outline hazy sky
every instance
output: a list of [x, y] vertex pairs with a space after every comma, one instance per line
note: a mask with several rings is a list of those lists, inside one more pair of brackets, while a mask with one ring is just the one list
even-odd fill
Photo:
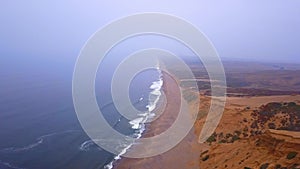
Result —
[[184, 1], [164, 0], [157, 1], [153, 0], [145, 0], [115, 1], [111, 0], [103, 1], [82, 1], [74, 0], [54, 1], [28, 0], [24, 1], [2, 0], [0, 6], [0, 58], [7, 58], [22, 59], [26, 58], [50, 60], [75, 61], [80, 50], [86, 41], [93, 33], [106, 24], [115, 19], [136, 13], [145, 12], [161, 12], [175, 15], [185, 19], [192, 23], [208, 36], [215, 46], [221, 58], [234, 58], [291, 62], [300, 62], [300, 1], [296, 0], [250, 0], [246, 1], [240, 0], [209, 0], [205, 1], [195, 0]]

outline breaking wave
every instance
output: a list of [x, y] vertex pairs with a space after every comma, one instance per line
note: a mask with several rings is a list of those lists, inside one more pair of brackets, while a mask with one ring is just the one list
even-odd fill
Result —
[[41, 136], [36, 139], [36, 142], [33, 143], [22, 147], [11, 147], [5, 148], [0, 150], [2, 152], [18, 152], [27, 151], [36, 147], [37, 147], [43, 143], [46, 138], [61, 134], [63, 134], [73, 132], [79, 132], [79, 130], [65, 130], [67, 131], [60, 132], [56, 132], [44, 135]]
[[[161, 94], [161, 89], [163, 85], [163, 78], [161, 70], [157, 66], [157, 70], [159, 74], [159, 77], [157, 81], [152, 82], [150, 89], [152, 90], [149, 95], [148, 101], [148, 105], [146, 107], [148, 111], [145, 112], [137, 115], [141, 117], [139, 117], [130, 121], [129, 123], [131, 126], [131, 128], [135, 130], [135, 133], [131, 136], [136, 139], [137, 139], [141, 138], [144, 131], [146, 130], [145, 125], [145, 124], [147, 120], [152, 118], [155, 117], [155, 113], [153, 111], [156, 107], [162, 93]], [[127, 146], [116, 156], [114, 158], [111, 162], [104, 166], [104, 169], [112, 169], [113, 167], [113, 163], [118, 160], [122, 158], [120, 157], [127, 152], [127, 150], [135, 143], [132, 143]], [[145, 98], [139, 98], [140, 101], [144, 99]]]
[[99, 141], [100, 140], [88, 140], [84, 142], [80, 145], [79, 149], [82, 151], [88, 151], [92, 148], [95, 148], [99, 150], [103, 150], [95, 143]]

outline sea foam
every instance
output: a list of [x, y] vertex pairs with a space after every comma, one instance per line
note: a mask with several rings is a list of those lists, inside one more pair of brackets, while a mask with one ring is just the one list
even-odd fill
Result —
[[[137, 115], [141, 116], [137, 118], [130, 121], [129, 123], [131, 126], [131, 128], [136, 130], [132, 137], [136, 139], [137, 139], [141, 138], [143, 133], [145, 130], [145, 124], [148, 119], [151, 118], [155, 117], [155, 113], [153, 113], [153, 109], [154, 111], [159, 100], [162, 93], [161, 94], [161, 89], [163, 85], [163, 79], [161, 70], [160, 70], [158, 66], [157, 68], [159, 75], [159, 79], [156, 81], [152, 82], [152, 83], [149, 88], [152, 90], [149, 95], [149, 101], [147, 107], [146, 105], [147, 111]], [[113, 163], [118, 160], [122, 158], [120, 157], [127, 152], [133, 144], [134, 143], [130, 144], [125, 148], [116, 156], [114, 158], [111, 162], [104, 166], [104, 169], [112, 169], [113, 167]], [[140, 101], [144, 99], [142, 98], [138, 99], [140, 100]]]

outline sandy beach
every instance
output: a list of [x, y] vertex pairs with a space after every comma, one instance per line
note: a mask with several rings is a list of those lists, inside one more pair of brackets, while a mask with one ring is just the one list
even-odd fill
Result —
[[[179, 169], [188, 168], [193, 169], [200, 168], [198, 163], [201, 150], [199, 145], [197, 142], [197, 137], [195, 133], [193, 128], [188, 135], [176, 146], [170, 150], [160, 155], [152, 157], [146, 158], [135, 159], [129, 158], [123, 158], [119, 161], [117, 161], [114, 168], [119, 169], [167, 169], [165, 168]], [[163, 113], [159, 118], [152, 122], [147, 125], [147, 129], [143, 135], [143, 137], [151, 137], [161, 133], [169, 128], [175, 120], [177, 115], [179, 111], [180, 103], [180, 91], [176, 83], [176, 80], [169, 75], [165, 73], [163, 75], [164, 84], [163, 82], [163, 89], [167, 102], [166, 106]]]

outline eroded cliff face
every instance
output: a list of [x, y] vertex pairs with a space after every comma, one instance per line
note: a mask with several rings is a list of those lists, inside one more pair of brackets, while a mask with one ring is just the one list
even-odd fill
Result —
[[246, 169], [253, 168], [251, 169], [262, 168], [274, 169], [295, 168], [300, 168], [300, 140], [299, 133], [295, 132], [274, 130], [268, 130], [264, 133], [256, 136], [235, 141], [234, 143], [216, 144], [211, 146], [211, 148], [207, 151], [202, 153], [199, 160], [201, 169], [206, 168], [208, 169], [215, 168]]

